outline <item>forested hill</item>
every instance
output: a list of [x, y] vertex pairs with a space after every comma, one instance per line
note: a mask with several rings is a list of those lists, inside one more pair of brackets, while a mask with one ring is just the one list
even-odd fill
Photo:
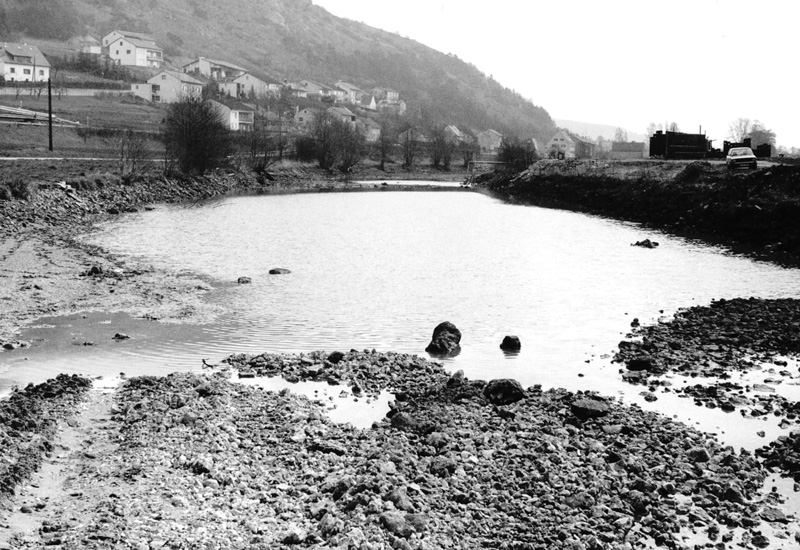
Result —
[[86, 34], [99, 38], [114, 29], [142, 32], [153, 36], [162, 48], [169, 63], [179, 66], [200, 55], [244, 66], [255, 74], [281, 81], [307, 79], [331, 83], [341, 79], [367, 89], [380, 86], [396, 89], [407, 103], [409, 116], [420, 116], [423, 122], [455, 124], [461, 128], [480, 130], [491, 128], [521, 137], [549, 138], [555, 125], [546, 110], [533, 104], [482, 73], [475, 67], [453, 56], [441, 53], [412, 40], [353, 21], [334, 16], [308, 0], [120, 0], [0, 0], [0, 40], [9, 41], [31, 38], [66, 40]]

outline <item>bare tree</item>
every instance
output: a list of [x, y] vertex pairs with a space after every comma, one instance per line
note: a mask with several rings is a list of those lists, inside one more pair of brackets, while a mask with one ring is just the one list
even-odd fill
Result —
[[614, 141], [617, 142], [627, 142], [628, 140], [628, 136], [627, 131], [620, 127], [617, 127], [615, 131]]
[[647, 126], [646, 135], [650, 136], [654, 135], [657, 131], [664, 129], [661, 125], [656, 125], [658, 124], [652, 122]]
[[667, 126], [668, 131], [673, 132], [681, 132], [677, 123], [673, 121], [674, 122], [669, 123]]
[[116, 147], [118, 154], [118, 166], [120, 174], [124, 177], [134, 177], [138, 172], [142, 163], [147, 159], [148, 153], [145, 136], [132, 130], [127, 129], [117, 141]]
[[407, 123], [401, 131], [399, 137], [403, 158], [403, 167], [407, 169], [411, 168], [418, 152], [419, 145], [417, 137], [417, 132], [414, 126]]
[[741, 143], [750, 135], [751, 127], [751, 121], [747, 118], [738, 118], [729, 125], [729, 138], [736, 143]]
[[763, 144], [775, 145], [776, 139], [776, 135], [774, 131], [767, 129], [763, 123], [757, 120], [752, 123], [749, 134], [751, 140], [752, 147], [757, 147]]
[[386, 162], [389, 160], [395, 148], [398, 136], [397, 135], [397, 126], [389, 121], [385, 121], [382, 126], [381, 131], [375, 146], [375, 150], [377, 153], [379, 160], [379, 169], [384, 171]]
[[448, 136], [443, 125], [437, 125], [430, 130], [431, 148], [431, 162], [434, 168], [439, 168], [440, 166], [446, 170], [449, 170], [451, 162], [454, 145]]

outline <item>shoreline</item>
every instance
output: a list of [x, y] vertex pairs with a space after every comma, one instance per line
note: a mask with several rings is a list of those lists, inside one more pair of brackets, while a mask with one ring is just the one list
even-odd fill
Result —
[[[28, 201], [0, 201], [0, 270], [0, 349], [5, 345], [16, 347], [26, 344], [16, 339], [22, 327], [38, 317], [114, 308], [138, 316], [151, 316], [167, 322], [202, 322], [219, 313], [202, 300], [202, 295], [210, 291], [213, 285], [198, 277], [163, 272], [125, 260], [80, 240], [103, 222], [159, 204], [202, 202], [228, 196], [338, 192], [461, 191], [460, 187], [360, 185], [340, 176], [315, 169], [291, 167], [275, 171], [268, 186], [241, 174], [214, 175], [183, 181], [154, 176], [129, 185], [108, 171], [86, 172], [86, 163], [77, 163], [71, 176], [46, 168], [32, 179], [38, 189]], [[385, 179], [418, 180], [431, 175], [428, 171], [410, 172], [405, 171]], [[442, 182], [459, 182], [465, 174], [456, 171], [437, 175]], [[356, 174], [359, 178], [376, 176], [376, 169], [366, 169]], [[95, 267], [95, 274], [87, 275]]]
[[[67, 480], [69, 472], [90, 471], [61, 494], [40, 493], [24, 483], [5, 514], [6, 529], [0, 528], [0, 549], [10, 536], [18, 547], [101, 544], [113, 548], [170, 547], [173, 527], [196, 538], [192, 541], [241, 548], [342, 545], [423, 549], [527, 544], [532, 548], [662, 545], [675, 548], [722, 539], [745, 548], [800, 539], [797, 519], [779, 495], [758, 493], [768, 471], [753, 456], [722, 447], [712, 437], [658, 415], [593, 394], [525, 387], [523, 399], [493, 401], [485, 383], [445, 373], [441, 365], [415, 356], [350, 351], [337, 361], [317, 352], [278, 359], [266, 356], [232, 356], [227, 368], [246, 374], [333, 381], [359, 400], [386, 388], [397, 392], [389, 415], [364, 432], [329, 422], [317, 403], [289, 392], [266, 392], [233, 384], [217, 375], [179, 374], [131, 379], [104, 402], [97, 390], [53, 413], [42, 409], [40, 422], [64, 436], [72, 426], [82, 437], [67, 449], [39, 447], [39, 462], [58, 464]], [[158, 202], [211, 199], [231, 194], [264, 192], [251, 181], [241, 181], [207, 180], [187, 191], [173, 186], [163, 192], [111, 183], [70, 192], [50, 181], [25, 208], [0, 202], [0, 233], [4, 238], [0, 279], [9, 290], [0, 301], [0, 345], [11, 342], [20, 325], [42, 316], [98, 307], [157, 317], [163, 322], [193, 322], [215, 312], [202, 310], [203, 296], [213, 287], [191, 276], [159, 272], [121, 260], [76, 238], [100, 221]], [[725, 369], [719, 337], [729, 318], [715, 319], [717, 304], [689, 309], [698, 321], [680, 333], [678, 323], [636, 328], [620, 347], [618, 362], [653, 394], [671, 389], [657, 382], [658, 366], [714, 362]], [[748, 331], [750, 340], [725, 344], [758, 352], [780, 367], [781, 341], [797, 337], [798, 299], [780, 303], [774, 319], [762, 315], [778, 301], [756, 300], [750, 304], [731, 301], [742, 312], [735, 329]], [[759, 454], [771, 469], [797, 476], [792, 457], [800, 448], [800, 435], [788, 437], [800, 421], [796, 403], [748, 399], [736, 405], [768, 416], [779, 410], [787, 421], [787, 435]], [[280, 192], [376, 191], [339, 181], [317, 185], [313, 182]], [[690, 393], [697, 406], [720, 405], [731, 396], [720, 389]], [[23, 534], [10, 528], [22, 518], [41, 530]], [[176, 488], [169, 498], [159, 493], [158, 482]], [[774, 337], [754, 345], [760, 330]], [[143, 521], [154, 509], [163, 519]], [[128, 489], [121, 496], [109, 480]], [[80, 521], [55, 521], [70, 514]], [[32, 461], [28, 479], [40, 468]], [[95, 412], [81, 417], [82, 406]], [[85, 442], [99, 445], [84, 452]], [[793, 371], [784, 380], [798, 379]]]

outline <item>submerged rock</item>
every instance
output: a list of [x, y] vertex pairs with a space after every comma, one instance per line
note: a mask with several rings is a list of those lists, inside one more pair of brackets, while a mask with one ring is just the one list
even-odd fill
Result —
[[521, 348], [521, 344], [520, 340], [517, 336], [511, 335], [506, 335], [500, 345], [500, 349], [507, 351], [519, 351]]
[[643, 239], [645, 240], [635, 242], [630, 246], [635, 246], [639, 247], [652, 249], [658, 247], [659, 243], [655, 241], [651, 241], [650, 239]]
[[432, 355], [443, 357], [448, 357], [458, 355], [460, 348], [461, 332], [453, 323], [446, 321], [436, 326], [433, 332], [431, 342], [424, 350]]

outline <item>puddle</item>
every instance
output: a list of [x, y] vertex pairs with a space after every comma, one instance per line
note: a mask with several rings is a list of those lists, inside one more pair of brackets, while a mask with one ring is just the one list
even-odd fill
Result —
[[348, 423], [356, 428], [367, 429], [371, 427], [373, 423], [381, 420], [389, 410], [389, 402], [394, 398], [389, 392], [383, 391], [376, 397], [354, 396], [345, 385], [334, 386], [320, 382], [303, 382], [291, 383], [279, 376], [271, 377], [239, 378], [237, 373], [233, 373], [230, 380], [244, 385], [260, 387], [269, 391], [279, 392], [286, 389], [295, 394], [304, 396], [321, 405], [330, 419], [337, 423]]

